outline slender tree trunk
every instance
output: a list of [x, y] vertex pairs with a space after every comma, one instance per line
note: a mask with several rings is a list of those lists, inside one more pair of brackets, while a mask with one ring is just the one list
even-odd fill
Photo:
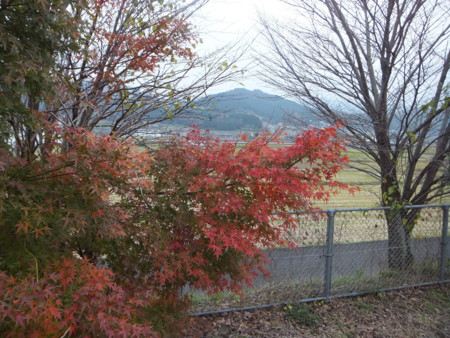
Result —
[[[414, 258], [411, 250], [410, 235], [418, 215], [413, 209], [409, 216], [407, 211], [401, 207], [406, 203], [401, 197], [397, 175], [396, 159], [391, 157], [385, 153], [380, 152], [380, 157], [382, 166], [380, 168], [384, 178], [381, 185], [383, 205], [390, 208], [384, 212], [388, 229], [388, 265], [390, 269], [399, 270], [406, 270], [412, 267], [414, 262]], [[383, 149], [387, 149], [388, 144], [383, 144]]]
[[392, 209], [384, 211], [387, 222], [388, 230], [388, 264], [390, 269], [401, 270], [406, 270], [412, 267], [414, 260], [411, 248], [410, 235], [410, 231], [408, 227], [411, 221], [406, 219], [404, 210], [399, 210]]

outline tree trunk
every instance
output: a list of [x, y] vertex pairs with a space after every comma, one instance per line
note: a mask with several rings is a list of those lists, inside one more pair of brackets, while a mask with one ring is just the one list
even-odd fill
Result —
[[410, 236], [410, 231], [407, 226], [412, 222], [405, 217], [404, 218], [405, 211], [401, 210], [394, 210], [390, 209], [385, 211], [388, 229], [388, 264], [390, 269], [399, 270], [406, 270], [412, 267], [414, 259], [411, 249]]

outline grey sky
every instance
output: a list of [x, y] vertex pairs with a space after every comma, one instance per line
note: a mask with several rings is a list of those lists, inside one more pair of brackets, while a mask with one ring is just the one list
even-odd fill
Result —
[[[283, 5], [277, 0], [210, 0], [208, 4], [204, 6], [194, 19], [195, 24], [203, 42], [197, 49], [198, 54], [206, 53], [222, 46], [229, 44], [233, 45], [238, 44], [247, 45], [253, 42], [252, 47], [260, 46], [257, 39], [258, 33], [258, 11], [267, 15], [276, 17], [280, 19], [283, 15]], [[276, 91], [257, 79], [246, 73], [245, 77], [234, 83], [221, 87], [215, 88], [214, 92], [224, 91], [237, 87], [241, 87], [249, 89], [260, 89], [270, 92]], [[243, 66], [250, 61], [250, 52], [246, 59], [242, 60], [241, 65]], [[244, 86], [240, 85], [241, 81]]]

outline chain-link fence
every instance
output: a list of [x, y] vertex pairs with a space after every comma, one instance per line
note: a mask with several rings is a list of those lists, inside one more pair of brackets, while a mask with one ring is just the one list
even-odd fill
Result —
[[259, 277], [254, 282], [253, 288], [245, 290], [241, 296], [229, 293], [220, 293], [208, 297], [202, 294], [192, 293], [194, 313], [202, 313], [237, 309], [266, 307], [271, 305], [302, 301], [324, 300], [334, 297], [353, 295], [411, 286], [416, 286], [450, 281], [450, 249], [448, 223], [449, 204], [443, 205], [411, 206], [400, 209], [386, 208], [344, 209], [323, 211], [314, 213], [293, 213], [298, 220], [298, 227], [286, 236], [298, 248], [277, 248], [266, 250], [268, 261], [267, 268], [272, 278]]

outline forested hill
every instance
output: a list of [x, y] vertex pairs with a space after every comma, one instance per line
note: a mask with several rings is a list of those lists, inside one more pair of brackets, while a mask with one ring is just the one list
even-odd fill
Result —
[[[208, 96], [208, 99], [203, 99], [196, 102], [196, 120], [186, 119], [180, 119], [176, 123], [189, 124], [196, 123], [202, 128], [207, 129], [226, 130], [249, 129], [259, 129], [271, 124], [273, 125], [284, 122], [286, 115], [294, 114], [300, 117], [302, 121], [309, 125], [316, 125], [316, 118], [303, 106], [293, 101], [285, 99], [279, 96], [266, 93], [260, 90], [250, 90], [239, 88], [233, 90]], [[201, 119], [197, 118], [201, 115]]]

